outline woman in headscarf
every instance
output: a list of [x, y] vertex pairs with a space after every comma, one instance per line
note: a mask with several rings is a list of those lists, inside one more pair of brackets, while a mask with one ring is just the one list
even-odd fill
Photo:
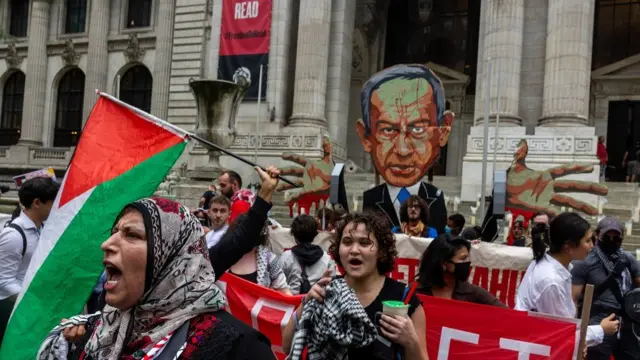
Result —
[[83, 318], [75, 317], [59, 326], [47, 337], [38, 354], [38, 359], [66, 359], [66, 353], [59, 351], [67, 346], [64, 333], [67, 323], [84, 323], [86, 332], [91, 334], [88, 341], [74, 344], [81, 349], [80, 360], [153, 359], [235, 359], [274, 358], [269, 342], [263, 335], [237, 320], [223, 310], [227, 299], [215, 284], [215, 277], [203, 238], [203, 231], [197, 218], [181, 205], [170, 200], [159, 198], [151, 198], [137, 201], [126, 206], [117, 218], [110, 237], [102, 244], [107, 280], [104, 286], [107, 305], [101, 313]]

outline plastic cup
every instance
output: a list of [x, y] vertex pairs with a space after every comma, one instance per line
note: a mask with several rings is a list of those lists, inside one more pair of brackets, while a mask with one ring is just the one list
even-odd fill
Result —
[[387, 315], [407, 316], [408, 314], [409, 305], [405, 305], [402, 301], [382, 301], [383, 309], [383, 313]]

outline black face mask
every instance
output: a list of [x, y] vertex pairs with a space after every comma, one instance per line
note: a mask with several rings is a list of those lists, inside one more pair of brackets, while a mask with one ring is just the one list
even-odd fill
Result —
[[622, 238], [619, 236], [605, 236], [598, 242], [598, 245], [603, 252], [607, 254], [613, 254], [621, 248], [622, 242]]
[[457, 263], [453, 263], [454, 265], [454, 269], [453, 274], [456, 280], [460, 282], [465, 282], [467, 281], [470, 274], [471, 268], [471, 263], [472, 262], [468, 261], [467, 262]]

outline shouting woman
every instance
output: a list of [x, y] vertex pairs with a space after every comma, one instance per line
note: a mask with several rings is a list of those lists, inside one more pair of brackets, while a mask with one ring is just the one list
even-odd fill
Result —
[[283, 348], [294, 359], [300, 358], [301, 348], [308, 347], [309, 353], [317, 358], [342, 358], [335, 354], [347, 355], [349, 359], [394, 360], [400, 355], [407, 360], [427, 360], [424, 312], [416, 296], [411, 296], [406, 316], [383, 314], [383, 301], [402, 301], [406, 285], [385, 276], [393, 267], [397, 253], [391, 227], [385, 219], [369, 213], [348, 214], [337, 229], [329, 250], [338, 265], [343, 268], [344, 278], [330, 279], [331, 269], [326, 270], [324, 277], [315, 284], [305, 298], [303, 305], [299, 306], [283, 333]]

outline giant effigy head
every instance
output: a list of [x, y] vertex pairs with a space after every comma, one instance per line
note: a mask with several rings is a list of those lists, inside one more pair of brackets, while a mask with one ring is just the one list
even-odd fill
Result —
[[362, 119], [357, 122], [357, 130], [364, 150], [370, 154], [377, 171], [388, 184], [399, 187], [406, 187], [417, 184], [439, 157], [440, 148], [447, 144], [455, 114], [446, 110], [444, 89], [440, 80], [430, 69], [422, 65], [397, 65], [376, 73], [364, 84], [361, 95]]

